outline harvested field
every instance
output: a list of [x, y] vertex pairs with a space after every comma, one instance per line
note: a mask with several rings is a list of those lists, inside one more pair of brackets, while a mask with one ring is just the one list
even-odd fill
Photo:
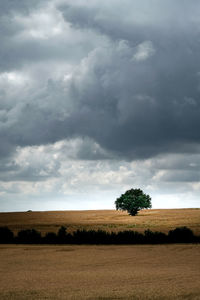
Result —
[[101, 229], [107, 231], [133, 230], [141, 232], [147, 229], [154, 231], [161, 231], [166, 233], [170, 230], [182, 226], [186, 226], [192, 229], [195, 234], [200, 235], [200, 209], [153, 209], [140, 211], [138, 215], [134, 217], [130, 216], [125, 212], [113, 210], [100, 210], [78, 211], [58, 211], [36, 212], [22, 212], [0, 213], [0, 226], [7, 226], [14, 232], [24, 229], [36, 229], [40, 231], [44, 234], [50, 231], [57, 232], [59, 227], [63, 225], [67, 227], [67, 231], [71, 232], [78, 229], [92, 229], [96, 230]]
[[200, 299], [200, 287], [199, 283], [200, 273], [200, 245], [179, 245], [158, 245], [154, 246], [150, 245], [130, 246], [53, 246], [1, 245], [0, 250], [0, 270], [1, 274], [0, 295], [0, 300], [31, 299], [142, 299], [156, 300], [189, 299]]

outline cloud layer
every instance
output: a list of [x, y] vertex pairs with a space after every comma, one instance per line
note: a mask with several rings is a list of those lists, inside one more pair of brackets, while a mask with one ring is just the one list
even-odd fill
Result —
[[[199, 40], [200, 28], [199, 16], [200, 6], [198, 1], [179, 0], [163, 2], [156, 0], [126, 0], [122, 2], [117, 0], [105, 1], [96, 0], [88, 1], [56, 0], [42, 1], [31, 1], [7, 1], [0, 4], [1, 45], [0, 58], [0, 176], [3, 199], [7, 200], [14, 191], [24, 198], [20, 185], [26, 188], [28, 197], [33, 197], [33, 185], [40, 198], [46, 193], [39, 188], [42, 181], [43, 186], [52, 186], [54, 199], [58, 195], [75, 194], [79, 198], [83, 187], [87, 194], [108, 190], [113, 195], [130, 186], [139, 185], [156, 194], [171, 193], [190, 193], [190, 198], [194, 200], [199, 190], [200, 170], [198, 161], [199, 155], [200, 134], [198, 129], [200, 125], [200, 64], [199, 60], [200, 46]], [[70, 173], [76, 185], [71, 185]], [[63, 170], [63, 166], [69, 171], [67, 176]]]

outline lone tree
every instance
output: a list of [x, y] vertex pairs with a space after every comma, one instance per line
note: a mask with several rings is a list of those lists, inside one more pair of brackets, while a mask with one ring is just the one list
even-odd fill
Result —
[[140, 210], [146, 208], [150, 208], [152, 207], [151, 203], [151, 199], [149, 195], [144, 194], [142, 190], [140, 189], [131, 189], [127, 191], [118, 198], [117, 198], [115, 202], [116, 208], [118, 210], [127, 210], [128, 212], [131, 216], [135, 216]]

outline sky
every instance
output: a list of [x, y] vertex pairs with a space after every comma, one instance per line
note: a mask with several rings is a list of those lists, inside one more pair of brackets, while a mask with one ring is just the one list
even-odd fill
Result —
[[152, 208], [171, 208], [200, 207], [200, 18], [200, 1], [196, 0], [62, 0], [9, 0], [0, 2], [0, 207], [0, 211], [103, 209], [114, 209], [114, 201], [129, 188], [140, 188], [152, 197]]

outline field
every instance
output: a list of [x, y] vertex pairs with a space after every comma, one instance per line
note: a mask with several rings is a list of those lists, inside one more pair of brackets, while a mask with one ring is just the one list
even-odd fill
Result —
[[[46, 299], [88, 299], [92, 300], [113, 299], [143, 300], [200, 299], [200, 287], [199, 283], [200, 273], [200, 244], [172, 244], [170, 245], [124, 245], [119, 246], [109, 245], [105, 246], [67, 245], [0, 245], [0, 300]], [[200, 209], [179, 209], [157, 210], [142, 210], [136, 217], [131, 217], [127, 213], [113, 210], [85, 211], [64, 211], [0, 213], [0, 226], [7, 226], [15, 233], [20, 230], [34, 228], [40, 231], [44, 234], [50, 231], [57, 232], [60, 226], [65, 225], [69, 233], [77, 229], [102, 229], [107, 231], [134, 230], [141, 232], [147, 229], [165, 232], [180, 226], [186, 226], [192, 229], [195, 234], [200, 234]]]
[[77, 229], [93, 229], [95, 230], [100, 229], [108, 231], [133, 230], [141, 232], [147, 229], [154, 231], [161, 231], [166, 233], [170, 230], [180, 226], [186, 226], [192, 229], [195, 234], [200, 235], [200, 209], [153, 209], [140, 211], [138, 215], [134, 217], [130, 216], [125, 212], [113, 210], [106, 210], [74, 211], [58, 211], [36, 212], [22, 212], [0, 213], [0, 226], [7, 226], [15, 233], [22, 229], [36, 229], [40, 231], [44, 234], [50, 231], [57, 232], [60, 226], [63, 225], [67, 227], [67, 231], [71, 232]]
[[134, 299], [164, 300], [183, 299], [200, 299], [200, 287], [199, 283], [200, 273], [200, 245], [189, 244], [183, 245], [148, 245], [126, 246], [58, 246], [2, 245], [0, 248], [0, 300], [47, 299]]

